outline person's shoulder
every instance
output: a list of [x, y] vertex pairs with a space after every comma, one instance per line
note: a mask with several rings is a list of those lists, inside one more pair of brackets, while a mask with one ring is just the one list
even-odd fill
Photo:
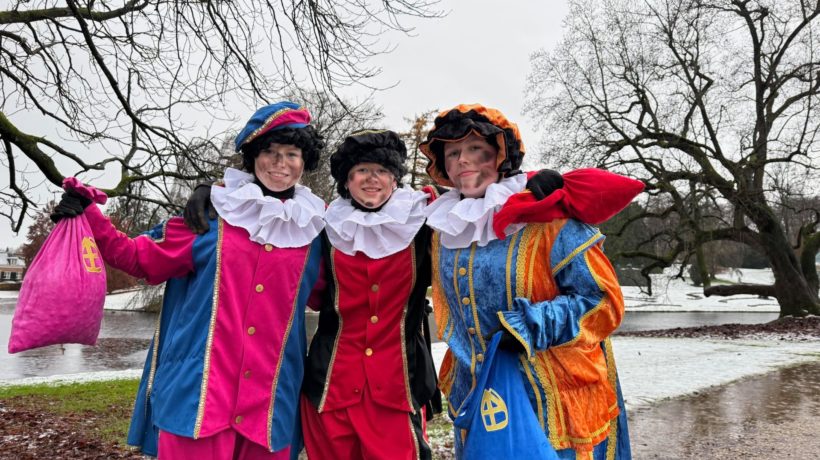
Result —
[[551, 258], [554, 266], [561, 263], [565, 259], [570, 258], [583, 253], [595, 244], [604, 239], [604, 237], [597, 228], [583, 222], [573, 219], [562, 219], [561, 222], [556, 222], [552, 225], [561, 225], [552, 229], [554, 232], [552, 238]]

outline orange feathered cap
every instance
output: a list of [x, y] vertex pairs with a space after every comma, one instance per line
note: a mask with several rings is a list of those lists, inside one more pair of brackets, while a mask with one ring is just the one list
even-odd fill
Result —
[[427, 171], [430, 176], [437, 184], [452, 187], [453, 183], [448, 177], [443, 164], [443, 149], [444, 143], [462, 140], [471, 134], [476, 134], [487, 139], [494, 139], [499, 149], [497, 160], [497, 168], [500, 173], [506, 174], [519, 168], [525, 152], [519, 129], [516, 124], [508, 120], [501, 112], [496, 109], [486, 107], [480, 104], [462, 104], [453, 108], [442, 111], [434, 121], [434, 126], [428, 134], [426, 140], [418, 146], [422, 152], [429, 160]]

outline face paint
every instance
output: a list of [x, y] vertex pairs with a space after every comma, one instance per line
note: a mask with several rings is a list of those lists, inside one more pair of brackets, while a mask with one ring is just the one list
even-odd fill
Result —
[[375, 163], [358, 163], [349, 172], [346, 185], [352, 199], [368, 209], [375, 209], [380, 207], [389, 199], [397, 185], [397, 181], [391, 172], [381, 164]]
[[462, 195], [469, 198], [478, 198], [483, 197], [489, 185], [498, 181], [499, 176], [496, 163], [498, 149], [489, 143], [482, 137], [475, 134], [471, 135], [461, 140], [445, 143], [443, 152], [445, 169], [450, 179]]

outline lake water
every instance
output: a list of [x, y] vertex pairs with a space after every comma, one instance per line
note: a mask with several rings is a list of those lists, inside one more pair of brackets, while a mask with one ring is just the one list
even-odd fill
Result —
[[[105, 311], [98, 345], [93, 347], [73, 344], [50, 346], [11, 355], [7, 353], [7, 348], [15, 299], [0, 299], [0, 381], [29, 377], [79, 373], [85, 372], [142, 368], [148, 344], [156, 324], [156, 314], [124, 311]], [[751, 324], [768, 322], [777, 318], [777, 313], [701, 312], [642, 312], [628, 311], [618, 331], [623, 332], [733, 323]], [[310, 336], [316, 326], [318, 315], [310, 312], [307, 316], [307, 328]]]

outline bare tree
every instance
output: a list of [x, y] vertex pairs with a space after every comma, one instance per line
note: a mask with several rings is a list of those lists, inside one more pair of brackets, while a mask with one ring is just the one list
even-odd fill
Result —
[[324, 138], [326, 145], [321, 157], [318, 168], [303, 175], [302, 184], [310, 188], [314, 193], [329, 203], [336, 195], [335, 183], [330, 172], [330, 156], [347, 136], [357, 130], [377, 127], [384, 116], [380, 108], [369, 101], [356, 103], [340, 98], [336, 98], [325, 92], [299, 90], [292, 92], [289, 97], [309, 108], [312, 116], [312, 124]]
[[[820, 314], [816, 270], [800, 259], [814, 258], [820, 238], [817, 218], [807, 219], [797, 234], [801, 235], [800, 255], [776, 208], [783, 202], [815, 203], [818, 189], [820, 76], [820, 0], [647, 0], [643, 2], [612, 0], [591, 3], [572, 0], [563, 40], [555, 50], [534, 55], [528, 90], [531, 102], [527, 111], [548, 129], [543, 139], [550, 160], [572, 164], [596, 164], [643, 178], [650, 197], [666, 196], [666, 206], [634, 216], [633, 220], [675, 217], [679, 221], [668, 252], [638, 251], [629, 255], [651, 259], [650, 266], [663, 267], [679, 261], [707, 242], [729, 240], [749, 245], [766, 256], [776, 277], [773, 285], [714, 285], [703, 290], [708, 295], [756, 294], [776, 297], [783, 315]], [[708, 203], [712, 209], [731, 211], [707, 219], [697, 213]], [[816, 217], [818, 208], [803, 210]]]
[[405, 118], [406, 122], [410, 123], [410, 130], [400, 134], [408, 149], [408, 156], [406, 164], [408, 171], [408, 180], [409, 184], [413, 189], [418, 190], [424, 186], [434, 183], [426, 171], [428, 160], [418, 147], [424, 141], [432, 123], [439, 110], [432, 110], [410, 118]]
[[[31, 189], [45, 180], [59, 186], [65, 174], [120, 172], [119, 184], [105, 191], [112, 197], [128, 193], [134, 183], [144, 182], [158, 202], [171, 202], [171, 184], [165, 179], [192, 180], [207, 174], [209, 166], [201, 161], [202, 151], [219, 149], [211, 140], [220, 137], [196, 119], [195, 115], [211, 118], [229, 117], [223, 106], [230, 100], [243, 100], [249, 108], [268, 102], [297, 85], [323, 88], [335, 96], [335, 87], [364, 84], [380, 70], [366, 64], [371, 56], [391, 50], [380, 41], [385, 31], [409, 32], [400, 22], [407, 17], [438, 17], [440, 13], [432, 9], [438, 0], [389, 0], [362, 2], [355, 0], [324, 0], [275, 2], [191, 0], [9, 0], [0, 11], [0, 145], [4, 151], [2, 165], [8, 173], [8, 187], [0, 191], [0, 211], [18, 232], [28, 211], [39, 204]], [[186, 161], [195, 169], [182, 172], [176, 165]]]

